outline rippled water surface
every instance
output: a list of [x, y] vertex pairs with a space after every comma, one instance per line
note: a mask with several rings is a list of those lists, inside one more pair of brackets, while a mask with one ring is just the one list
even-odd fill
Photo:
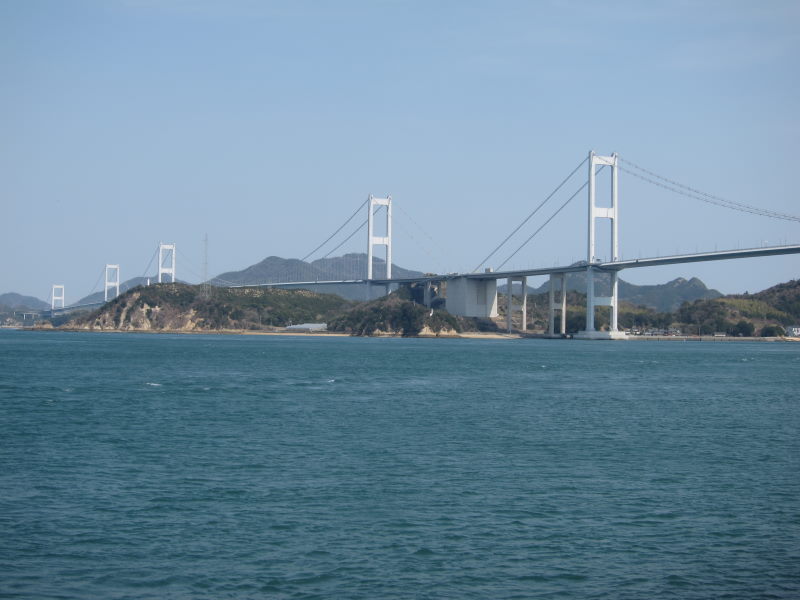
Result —
[[0, 340], [0, 598], [798, 598], [800, 592], [800, 345], [760, 343], [513, 341], [1, 332]]

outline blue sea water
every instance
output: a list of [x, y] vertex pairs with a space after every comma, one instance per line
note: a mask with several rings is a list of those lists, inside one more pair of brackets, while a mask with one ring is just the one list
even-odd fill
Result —
[[62, 333], [1, 331], [0, 340], [0, 598], [614, 598], [800, 598], [800, 345], [769, 343], [594, 342], [529, 340], [458, 340]]

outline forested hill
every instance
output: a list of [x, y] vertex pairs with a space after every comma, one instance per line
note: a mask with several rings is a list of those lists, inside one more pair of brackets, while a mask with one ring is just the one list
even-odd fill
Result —
[[273, 327], [284, 327], [291, 324], [327, 322], [350, 307], [352, 303], [336, 295], [315, 293], [305, 290], [288, 290], [264, 288], [219, 288], [177, 284], [159, 284], [131, 289], [97, 310], [68, 322], [64, 328], [139, 331], [203, 331], [226, 330], [268, 330]]
[[[647, 285], [638, 285], [630, 283], [620, 278], [619, 283], [619, 295], [621, 299], [633, 305], [642, 305], [660, 312], [671, 312], [676, 310], [685, 302], [700, 299], [711, 299], [721, 297], [721, 293], [717, 290], [708, 288], [701, 280], [695, 277], [687, 279], [680, 277], [663, 284]], [[569, 273], [567, 277], [567, 289], [571, 291], [586, 292], [586, 273]], [[603, 281], [603, 277], [598, 277], [596, 285], [597, 294], [606, 295], [610, 292], [609, 284]], [[549, 280], [541, 286], [530, 290], [531, 294], [541, 294], [549, 291]]]
[[791, 316], [800, 324], [800, 280], [793, 280], [788, 282], [779, 284], [752, 295], [748, 294], [732, 297], [737, 298], [748, 299], [752, 298], [763, 302]]
[[[180, 331], [263, 330], [307, 322], [328, 323], [331, 330], [363, 335], [378, 333], [401, 335], [437, 334], [493, 326], [454, 317], [442, 310], [431, 310], [411, 301], [420, 288], [399, 291], [386, 298], [364, 303], [352, 302], [332, 294], [320, 294], [305, 290], [286, 290], [260, 287], [225, 288], [177, 284], [159, 284], [131, 289], [94, 312], [75, 317], [64, 327], [76, 329]], [[683, 303], [677, 311], [658, 312], [623, 300], [620, 305], [620, 326], [641, 331], [653, 329], [681, 331], [692, 335], [722, 332], [735, 336], [781, 336], [791, 326], [800, 326], [800, 281], [794, 280], [757, 293], [701, 299]], [[571, 291], [568, 295], [568, 334], [585, 327], [585, 295]], [[541, 330], [547, 327], [547, 294], [529, 295], [529, 331]], [[607, 326], [608, 311], [600, 309], [597, 318], [597, 326]], [[500, 302], [501, 316], [506, 306]]]
[[[774, 335], [781, 335], [787, 327], [800, 325], [800, 280], [793, 280], [754, 294], [731, 295], [709, 300], [700, 300], [684, 303], [674, 315], [676, 321], [692, 324], [698, 324], [707, 330], [713, 327], [715, 331], [726, 331], [731, 329], [731, 325], [743, 322], [752, 324], [753, 331], [770, 332]], [[746, 331], [751, 330], [748, 324]]]
[[49, 308], [49, 304], [33, 296], [27, 296], [12, 292], [0, 294], [0, 306], [7, 310], [13, 310], [28, 309], [37, 310]]

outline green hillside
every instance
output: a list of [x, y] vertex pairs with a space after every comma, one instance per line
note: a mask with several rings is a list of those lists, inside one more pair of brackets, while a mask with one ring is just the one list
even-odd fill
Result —
[[[694, 277], [688, 280], [680, 277], [663, 284], [649, 285], [638, 285], [629, 283], [623, 279], [619, 280], [619, 297], [633, 305], [644, 305], [660, 312], [668, 312], [677, 310], [683, 302], [699, 299], [709, 299], [721, 297], [721, 293], [717, 290], [708, 288], [700, 279]], [[566, 280], [567, 289], [571, 291], [586, 292], [586, 273], [568, 273]], [[597, 295], [608, 295], [610, 291], [610, 280], [607, 274], [597, 274], [595, 283]], [[529, 294], [542, 294], [549, 291], [549, 281], [545, 281], [539, 288], [529, 288]], [[498, 288], [503, 292], [506, 286], [502, 285]]]
[[49, 308], [49, 304], [37, 298], [31, 296], [27, 296], [12, 292], [0, 294], [0, 306], [5, 310], [39, 310]]
[[66, 326], [72, 328], [94, 328], [128, 330], [210, 330], [233, 329], [258, 330], [309, 322], [326, 322], [349, 307], [352, 303], [338, 296], [314, 293], [304, 290], [288, 290], [265, 288], [217, 288], [210, 286], [204, 291], [203, 287], [176, 283], [133, 288], [90, 314], [70, 321]]
[[[691, 334], [711, 334], [719, 332], [734, 336], [743, 335], [780, 335], [787, 326], [800, 324], [800, 281], [790, 281], [755, 294], [723, 296], [718, 298], [702, 298], [685, 302], [676, 311], [658, 311], [642, 304], [637, 305], [624, 300], [620, 302], [618, 316], [620, 328], [645, 330], [652, 329], [661, 330], [672, 329]], [[585, 314], [586, 295], [579, 292], [569, 291], [567, 295], [567, 333], [575, 333], [585, 328]], [[544, 293], [528, 295], [529, 328], [546, 330], [548, 314], [548, 295]], [[601, 307], [597, 309], [596, 324], [598, 328], [608, 327], [610, 317], [608, 307]], [[504, 299], [501, 295], [500, 302], [500, 312], [505, 313]]]
[[423, 334], [452, 334], [466, 331], [487, 330], [494, 331], [497, 327], [492, 321], [457, 317], [444, 310], [431, 310], [411, 300], [411, 295], [406, 287], [391, 294], [372, 301], [361, 303], [351, 308], [328, 323], [328, 330], [348, 333], [355, 335], [371, 335], [379, 333], [395, 335], [412, 336]]
[[735, 296], [741, 298], [753, 298], [766, 303], [770, 306], [788, 315], [793, 319], [793, 323], [785, 323], [795, 325], [800, 323], [800, 280], [793, 280], [788, 282], [779, 284], [753, 295]]
[[[456, 317], [441, 309], [444, 300], [436, 299], [434, 311], [412, 300], [420, 296], [421, 287], [402, 288], [389, 296], [366, 302], [353, 302], [332, 294], [320, 294], [305, 290], [288, 290], [259, 287], [225, 288], [194, 286], [177, 283], [133, 288], [92, 313], [71, 317], [65, 328], [146, 331], [268, 330], [306, 322], [328, 323], [328, 330], [360, 335], [384, 334], [409, 336], [447, 334], [477, 330], [490, 331], [502, 327], [506, 298], [501, 294], [498, 304], [501, 318], [494, 321]], [[679, 330], [686, 334], [708, 334], [723, 332], [734, 336], [781, 335], [788, 326], [800, 324], [800, 281], [790, 281], [757, 293], [701, 299], [683, 303], [677, 311], [657, 311], [647, 306], [620, 301], [619, 328], [646, 331]], [[528, 295], [528, 330], [532, 332], [547, 330], [548, 293]], [[585, 328], [585, 294], [570, 290], [567, 295], [567, 333], [575, 333]], [[601, 329], [609, 327], [609, 307], [599, 307], [596, 316], [596, 326]]]
[[689, 303], [684, 303], [676, 313], [676, 320], [703, 332], [722, 331], [729, 332], [737, 327], [742, 322], [752, 324], [754, 331], [767, 335], [780, 334], [786, 327], [800, 324], [800, 280], [795, 280], [785, 283], [779, 284], [756, 294], [726, 296], [711, 300], [699, 300]]

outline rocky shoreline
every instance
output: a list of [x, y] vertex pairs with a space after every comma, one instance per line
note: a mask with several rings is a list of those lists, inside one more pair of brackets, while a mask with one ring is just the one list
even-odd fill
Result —
[[[11, 328], [28, 331], [42, 331], [108, 333], [173, 334], [188, 335], [234, 335], [259, 336], [324, 337], [416, 338], [425, 339], [486, 339], [501, 340], [524, 339], [556, 339], [568, 340], [572, 337], [551, 337], [543, 333], [497, 332], [456, 332], [452, 330], [442, 331], [438, 333], [424, 330], [416, 335], [403, 335], [402, 333], [388, 332], [377, 330], [368, 335], [331, 331], [296, 331], [281, 329], [266, 331], [235, 329], [144, 329], [88, 328], [37, 326], [22, 328]], [[660, 341], [665, 342], [702, 342], [707, 343], [756, 342], [777, 343], [784, 342], [800, 342], [800, 338], [784, 337], [680, 336], [629, 336], [623, 341], [646, 342]]]

